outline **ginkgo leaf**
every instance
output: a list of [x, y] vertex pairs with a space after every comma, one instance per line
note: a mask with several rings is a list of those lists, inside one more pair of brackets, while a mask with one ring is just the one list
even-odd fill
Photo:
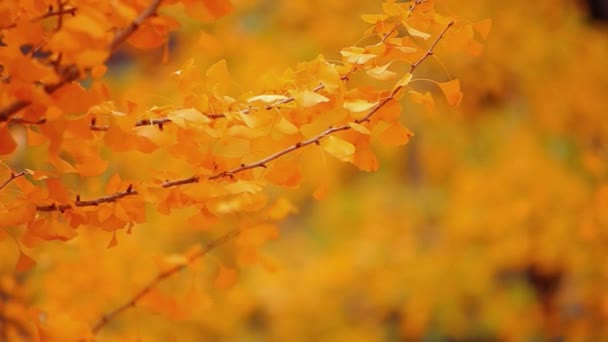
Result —
[[152, 288], [138, 301], [138, 307], [141, 307], [153, 313], [165, 315], [167, 317], [174, 320], [179, 320], [185, 318], [187, 315], [185, 311], [179, 307], [176, 299], [162, 293], [158, 289]]
[[356, 100], [345, 101], [343, 105], [343, 107], [351, 112], [360, 113], [358, 112], [363, 112], [369, 110], [377, 105], [377, 102], [369, 102], [365, 100], [358, 99], [354, 99]]
[[389, 16], [385, 14], [363, 14], [359, 17], [361, 17], [363, 21], [372, 24], [374, 24], [379, 21], [383, 21], [390, 17]]
[[137, 48], [142, 49], [150, 49], [160, 47], [164, 42], [167, 36], [167, 32], [160, 29], [157, 25], [153, 25], [147, 22], [142, 25], [129, 37], [128, 42]]
[[281, 197], [269, 208], [267, 212], [270, 219], [275, 220], [279, 220], [283, 219], [287, 216], [292, 213], [297, 213], [298, 211], [297, 207], [290, 201], [287, 198]]
[[112, 237], [106, 248], [109, 249], [115, 247], [118, 243], [116, 235], [116, 231], [115, 230], [112, 234]]
[[427, 111], [432, 112], [434, 109], [434, 101], [432, 96], [430, 92], [428, 91], [424, 93], [426, 94], [422, 94], [416, 91], [410, 91], [410, 98], [414, 103], [423, 104], [427, 110]]
[[311, 107], [316, 105], [320, 103], [329, 102], [330, 100], [326, 97], [310, 90], [307, 89], [303, 91], [296, 91], [290, 92], [293, 97], [297, 103], [304, 107]]
[[348, 126], [352, 128], [353, 130], [366, 135], [372, 134], [371, 133], [368, 128], [360, 124], [354, 122], [350, 122], [349, 124], [348, 122]]
[[396, 75], [398, 75], [394, 72], [387, 69], [393, 63], [391, 62], [388, 63], [383, 65], [375, 67], [367, 71], [366, 73], [370, 76], [376, 79], [381, 80], [387, 80], [394, 77]]
[[167, 114], [167, 118], [168, 118], [177, 125], [184, 128], [194, 127], [205, 124], [209, 123], [211, 120], [205, 115], [194, 108], [186, 108], [184, 109], [180, 109]]
[[411, 131], [403, 126], [399, 122], [389, 123], [384, 122], [380, 122], [373, 128], [373, 134], [376, 139], [381, 143], [387, 146], [399, 146], [407, 144], [413, 135]]
[[221, 290], [226, 290], [232, 287], [236, 283], [238, 276], [237, 270], [222, 265], [218, 269], [214, 282], [215, 287]]
[[452, 19], [445, 17], [437, 13], [435, 13], [434, 18], [435, 22], [442, 25], [448, 25], [452, 20]]
[[377, 171], [379, 167], [379, 163], [378, 159], [370, 147], [368, 143], [363, 146], [357, 146], [355, 154], [353, 160], [353, 164], [358, 167], [361, 171], [372, 172]]
[[33, 268], [36, 264], [36, 262], [30, 257], [20, 250], [19, 252], [19, 256], [15, 268], [17, 272], [24, 272], [28, 271]]
[[360, 47], [351, 47], [339, 51], [344, 58], [346, 62], [353, 64], [364, 64], [377, 56], [374, 54], [366, 53], [365, 49]]
[[412, 74], [408, 72], [407, 74], [406, 74], [395, 84], [394, 89], [406, 86], [411, 81], [413, 76]]
[[274, 127], [279, 131], [282, 133], [289, 135], [295, 134], [299, 132], [299, 129], [292, 123], [281, 115]]
[[281, 95], [256, 95], [258, 96], [254, 96], [247, 99], [247, 102], [251, 102], [260, 101], [267, 103], [273, 103], [280, 100], [284, 100], [288, 98], [287, 96]]
[[431, 35], [429, 34], [416, 29], [409, 25], [405, 23], [404, 24], [404, 25], [411, 36], [418, 37], [425, 39], [425, 40], [428, 39]]
[[492, 20], [489, 18], [480, 21], [472, 24], [473, 28], [476, 31], [480, 34], [483, 39], [487, 39], [488, 36], [492, 26]]
[[341, 139], [334, 136], [328, 136], [320, 141], [320, 145], [323, 149], [325, 151], [333, 156], [338, 159], [342, 161], [348, 162], [352, 160], [353, 155], [355, 151], [354, 145], [346, 141]]
[[0, 124], [0, 155], [4, 155], [12, 153], [15, 149], [16, 149], [17, 145], [10, 132], [7, 125], [5, 124]]
[[185, 13], [192, 18], [205, 22], [211, 22], [232, 12], [233, 8], [231, 1], [227, 0], [182, 0], [186, 10]]
[[458, 106], [462, 99], [463, 95], [460, 89], [460, 83], [458, 79], [456, 79], [446, 82], [438, 83], [438, 85], [445, 96], [448, 104], [454, 106]]

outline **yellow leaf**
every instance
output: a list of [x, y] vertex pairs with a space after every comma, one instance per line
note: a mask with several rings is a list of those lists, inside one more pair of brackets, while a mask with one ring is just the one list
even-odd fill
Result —
[[358, 132], [366, 135], [370, 135], [371, 133], [368, 128], [360, 124], [353, 122], [351, 122], [347, 124], [350, 127], [354, 130]]
[[376, 79], [381, 80], [387, 80], [394, 77], [396, 74], [395, 72], [388, 70], [388, 68], [392, 62], [390, 62], [384, 65], [375, 67], [367, 71], [366, 73], [370, 76]]
[[328, 153], [340, 160], [348, 162], [352, 160], [353, 155], [355, 151], [354, 145], [346, 141], [336, 137], [332, 136], [328, 136], [321, 140], [320, 144], [323, 149]]
[[427, 33], [420, 31], [407, 24], [404, 23], [404, 25], [411, 36], [418, 37], [425, 39], [425, 40], [428, 39], [431, 35]]
[[444, 94], [446, 98], [448, 104], [454, 106], [458, 106], [462, 99], [463, 95], [460, 89], [460, 84], [459, 80], [455, 79], [447, 82], [438, 83], [438, 85]]
[[374, 24], [379, 21], [383, 21], [388, 18], [389, 18], [389, 16], [385, 14], [362, 14], [361, 17], [363, 21], [372, 24]]
[[427, 111], [432, 112], [434, 109], [434, 103], [433, 98], [430, 92], [426, 91], [424, 95], [418, 92], [414, 91], [410, 91], [410, 98], [412, 102], [420, 104], [423, 104], [427, 110]]
[[345, 101], [343, 105], [343, 107], [351, 112], [363, 112], [371, 109], [377, 105], [377, 102], [369, 102], [364, 100], [358, 99], [354, 99], [356, 100], [349, 101]]
[[294, 98], [297, 103], [304, 107], [311, 107], [324, 102], [329, 102], [328, 98], [315, 92], [308, 90], [291, 92], [291, 94]]
[[281, 115], [274, 127], [279, 131], [284, 134], [289, 135], [295, 134], [299, 132], [298, 128], [292, 123], [286, 119], [282, 116]]
[[434, 17], [435, 22], [444, 26], [448, 24], [453, 20], [436, 13]]
[[365, 53], [365, 49], [360, 47], [349, 47], [351, 48], [346, 48], [340, 51], [341, 55], [343, 56], [346, 62], [353, 64], [364, 64], [377, 56], [374, 54]]
[[284, 100], [288, 98], [287, 96], [281, 95], [256, 95], [258, 96], [254, 96], [247, 99], [247, 102], [251, 102], [260, 101], [267, 103], [273, 103], [280, 100]]
[[173, 122], [177, 125], [184, 128], [196, 127], [205, 124], [209, 123], [211, 120], [205, 115], [194, 108], [187, 108], [174, 111], [168, 114], [167, 117]]
[[413, 76], [412, 74], [408, 72], [408, 73], [401, 78], [395, 85], [394, 89], [406, 86], [411, 81]]
[[275, 220], [282, 220], [288, 215], [292, 213], [296, 213], [298, 210], [296, 206], [292, 202], [285, 198], [281, 196], [268, 210], [268, 215], [270, 219]]

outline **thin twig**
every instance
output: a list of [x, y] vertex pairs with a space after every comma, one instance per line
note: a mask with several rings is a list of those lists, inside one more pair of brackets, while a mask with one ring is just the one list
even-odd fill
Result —
[[[217, 173], [207, 178], [209, 180], [213, 180], [228, 177], [233, 177], [237, 174], [244, 171], [261, 167], [267, 167], [268, 163], [277, 159], [291, 152], [312, 144], [318, 144], [320, 140], [334, 133], [351, 129], [348, 123], [340, 126], [330, 127], [316, 136], [290, 146], [284, 149], [274, 153], [258, 161], [247, 164], [243, 164], [239, 167]], [[372, 108], [367, 115], [353, 122], [359, 124], [369, 121], [373, 115], [390, 101], [394, 99], [403, 86], [399, 86], [392, 90], [390, 95], [378, 102], [376, 106]], [[410, 73], [414, 71], [423, 61], [433, 54], [433, 50], [449, 29], [454, 23], [452, 20], [437, 37], [423, 56], [410, 67]], [[167, 188], [187, 184], [199, 182], [200, 177], [195, 176], [188, 178], [165, 182], [161, 185]]]
[[[113, 52], [134, 33], [146, 19], [156, 14], [156, 12], [162, 0], [153, 0], [151, 4], [137, 17], [129, 24], [129, 26], [118, 32], [108, 47], [109, 51]], [[81, 74], [76, 65], [72, 65], [65, 68], [65, 72], [61, 75], [61, 79], [59, 82], [45, 86], [44, 88], [47, 93], [51, 94], [65, 85], [79, 78]], [[11, 120], [11, 117], [31, 104], [29, 101], [17, 100], [0, 110], [0, 122]]]
[[[208, 244], [201, 250], [189, 257], [186, 263], [177, 265], [168, 270], [160, 273], [142, 289], [133, 296], [130, 300], [104, 316], [93, 326], [92, 333], [96, 334], [113, 319], [120, 314], [130, 308], [135, 306], [141, 299], [160, 283], [189, 266], [196, 260], [205, 255], [214, 249], [228, 242], [241, 233], [243, 229], [235, 229]], [[298, 143], [251, 164], [244, 164], [238, 168], [218, 173], [208, 178], [210, 180], [230, 176], [243, 171], [259, 167], [266, 167], [266, 164], [284, 155], [308, 145], [319, 143], [321, 139], [336, 132], [351, 129], [348, 124], [339, 126], [331, 127], [318, 135], [302, 142]], [[366, 116], [354, 121], [357, 123], [362, 123], [370, 120], [371, 116], [389, 102], [395, 98], [403, 86], [399, 86], [392, 91], [389, 96], [378, 103]], [[433, 50], [448, 30], [454, 24], [451, 21], [447, 26], [438, 36], [425, 55], [412, 65], [410, 71], [414, 70], [427, 58], [431, 55]], [[200, 177], [195, 176], [190, 178], [162, 183], [164, 187], [169, 187], [198, 182]]]
[[7, 186], [7, 185], [15, 179], [19, 177], [24, 176], [26, 173], [26, 171], [22, 171], [17, 173], [11, 172], [9, 179], [8, 179], [0, 185], [0, 190]]
[[127, 27], [123, 29], [118, 32], [109, 46], [109, 51], [113, 52], [138, 29], [145, 20], [155, 15], [162, 1], [163, 0], [153, 0], [149, 6], [141, 12], [139, 16], [134, 19]]
[[[43, 14], [32, 19], [31, 18], [31, 22], [35, 22], [43, 20], [50, 17], [57, 16], [61, 17], [62, 16], [66, 14], [75, 15], [78, 9], [77, 7], [73, 7], [69, 8], [61, 8], [58, 10], [51, 10]], [[2, 27], [0, 27], [0, 30], [11, 29], [17, 27], [17, 22], [15, 22]]]
[[229, 232], [210, 242], [195, 253], [189, 256], [188, 260], [185, 263], [177, 265], [165, 271], [160, 273], [143, 288], [139, 291], [128, 301], [102, 317], [92, 328], [92, 333], [96, 334], [106, 325], [117, 316], [126, 310], [134, 306], [148, 293], [160, 283], [189, 266], [195, 261], [217, 248], [225, 244], [242, 233], [245, 228], [237, 228]]
[[139, 193], [133, 189], [132, 185], [128, 185], [130, 186], [124, 191], [118, 192], [105, 196], [90, 200], [81, 200], [79, 195], [76, 199], [72, 204], [61, 204], [53, 203], [49, 205], [40, 205], [36, 207], [36, 210], [42, 212], [51, 212], [56, 211], [63, 212], [70, 209], [74, 207], [84, 207], [97, 206], [104, 203], [108, 203], [115, 202], [120, 199], [131, 196], [137, 195]]

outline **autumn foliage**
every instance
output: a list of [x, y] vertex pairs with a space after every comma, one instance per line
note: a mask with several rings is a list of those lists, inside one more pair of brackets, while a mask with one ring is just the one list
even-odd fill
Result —
[[[276, 3], [252, 0], [12, 1], [0, 3], [0, 153], [3, 163], [0, 188], [0, 340], [180, 339], [370, 340], [477, 339], [518, 341], [533, 338], [600, 338], [607, 335], [599, 323], [606, 318], [602, 242], [608, 202], [605, 148], [605, 102], [594, 78], [606, 82], [606, 72], [586, 73], [588, 65], [600, 65], [608, 44], [587, 44], [585, 39], [606, 43], [596, 27], [587, 24], [578, 6], [546, 0], [534, 2], [438, 1], [280, 1]], [[493, 34], [486, 49], [484, 44], [494, 22]], [[522, 12], [536, 18], [528, 26]]]

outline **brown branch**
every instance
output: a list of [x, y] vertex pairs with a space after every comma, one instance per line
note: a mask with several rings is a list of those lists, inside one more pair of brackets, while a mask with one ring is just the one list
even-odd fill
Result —
[[[239, 167], [217, 173], [207, 178], [209, 180], [213, 180], [228, 177], [232, 177], [237, 174], [244, 171], [261, 167], [267, 167], [268, 163], [303, 147], [313, 144], [318, 144], [320, 140], [334, 133], [351, 129], [350, 125], [346, 124], [340, 126], [330, 127], [316, 136], [290, 146], [280, 151], [274, 153], [256, 162], [247, 164], [243, 164]], [[403, 86], [399, 86], [392, 90], [389, 96], [383, 99], [365, 116], [353, 122], [360, 124], [369, 121], [373, 115], [390, 101], [395, 98]], [[423, 61], [433, 54], [433, 50], [449, 29], [454, 23], [452, 20], [437, 37], [423, 56], [410, 67], [410, 73], [414, 71]], [[196, 176], [162, 183], [162, 187], [170, 187], [198, 182], [200, 178]]]
[[9, 179], [8, 179], [0, 185], [0, 190], [7, 186], [7, 185], [15, 179], [19, 177], [24, 176], [26, 173], [26, 171], [22, 171], [17, 173], [15, 173], [11, 171], [11, 173]]
[[141, 12], [127, 27], [123, 29], [118, 32], [109, 46], [110, 51], [113, 52], [137, 30], [146, 19], [155, 15], [162, 1], [163, 0], [153, 0], [148, 7]]
[[[35, 22], [40, 21], [46, 19], [50, 17], [57, 16], [61, 17], [66, 14], [75, 15], [78, 9], [77, 7], [73, 7], [69, 8], [61, 8], [57, 10], [53, 10], [51, 7], [46, 13], [31, 19], [31, 22]], [[17, 23], [15, 22], [2, 27], [0, 27], [0, 30], [11, 29], [17, 27]]]
[[[153, 0], [151, 4], [145, 9], [132, 21], [128, 27], [118, 32], [107, 48], [113, 53], [123, 42], [127, 40], [129, 36], [133, 34], [146, 19], [156, 14], [156, 12], [162, 0]], [[65, 68], [65, 73], [61, 75], [62, 77], [59, 82], [45, 86], [44, 88], [47, 93], [50, 94], [67, 84], [79, 78], [81, 74], [76, 65], [71, 65]], [[17, 100], [6, 107], [0, 110], [0, 122], [9, 121], [13, 115], [14, 115], [31, 104], [29, 101]]]
[[143, 288], [135, 294], [132, 298], [122, 305], [105, 315], [95, 324], [91, 330], [93, 334], [97, 334], [103, 327], [117, 316], [126, 310], [134, 306], [148, 293], [160, 283], [181, 271], [191, 265], [193, 262], [207, 254], [213, 250], [225, 244], [242, 233], [245, 228], [237, 228], [229, 232], [210, 242], [194, 254], [190, 255], [186, 263], [180, 264], [160, 273]]
[[115, 193], [90, 200], [81, 200], [79, 195], [77, 196], [75, 201], [71, 204], [61, 204], [53, 203], [49, 205], [40, 205], [36, 207], [36, 211], [47, 212], [51, 212], [56, 211], [63, 212], [67, 210], [71, 209], [75, 207], [82, 207], [97, 206], [104, 203], [108, 203], [115, 202], [120, 199], [125, 197], [137, 195], [139, 193], [133, 189], [132, 185], [128, 185], [130, 186], [124, 191], [117, 192]]
[[[130, 300], [104, 316], [93, 326], [92, 333], [96, 334], [114, 318], [131, 307], [135, 307], [140, 300], [161, 282], [176, 274], [190, 265], [196, 260], [210, 252], [215, 248], [224, 244], [240, 234], [242, 230], [236, 229], [209, 243], [197, 253], [190, 256], [187, 262], [176, 266], [159, 274], [142, 289], [133, 296]], [[317, 143], [323, 138], [335, 132], [351, 129], [347, 124], [335, 127], [331, 127], [318, 135], [302, 142], [298, 143], [256, 162], [249, 164], [243, 164], [241, 167], [219, 173], [208, 178], [210, 180], [230, 176], [243, 171], [259, 167], [266, 167], [266, 164], [284, 155], [308, 145]], [[357, 123], [361, 123], [369, 120], [372, 115], [394, 98], [403, 87], [401, 86], [393, 90], [389, 96], [381, 101], [364, 117], [355, 121]], [[431, 46], [425, 55], [418, 61], [411, 66], [411, 72], [421, 63], [432, 54], [432, 51], [448, 29], [454, 24], [451, 21]], [[169, 187], [198, 182], [200, 177], [195, 176], [186, 179], [167, 182], [163, 183], [163, 187]]]
[[413, 64], [411, 65], [410, 72], [411, 73], [423, 62], [430, 56], [433, 55], [433, 51], [439, 42], [444, 36], [449, 29], [454, 25], [454, 21], [452, 19], [446, 26], [431, 45], [425, 54], [417, 61]]

